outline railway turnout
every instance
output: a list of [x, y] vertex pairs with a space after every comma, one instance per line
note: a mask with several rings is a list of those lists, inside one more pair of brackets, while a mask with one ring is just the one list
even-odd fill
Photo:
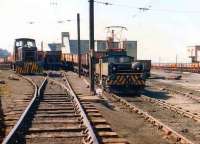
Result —
[[[4, 3], [1, 11], [3, 24], [10, 28], [1, 32], [3, 40], [0, 45], [0, 143], [5, 144], [200, 144], [200, 60], [198, 54], [200, 50], [200, 45], [186, 46], [196, 39], [194, 28], [187, 29], [190, 35], [182, 37], [176, 37], [183, 35], [184, 27], [191, 26], [188, 20], [180, 29], [179, 26], [183, 21], [171, 24], [167, 21], [166, 30], [161, 27], [157, 27], [154, 34], [147, 39], [144, 35], [150, 33], [149, 28], [156, 28], [152, 25], [145, 27], [142, 31], [138, 29], [136, 33], [141, 36], [139, 41], [143, 41], [138, 48], [138, 39], [131, 38], [134, 28], [130, 27], [131, 21], [125, 19], [130, 15], [127, 10], [131, 8], [142, 13], [157, 11], [165, 13], [182, 13], [189, 17], [199, 11], [184, 11], [185, 6], [179, 11], [168, 8], [160, 4], [154, 9], [149, 2], [146, 6], [133, 7], [134, 2], [130, 1], [117, 3], [107, 2], [103, 0], [90, 0], [79, 3], [75, 1], [61, 1], [53, 0], [40, 3], [31, 0], [21, 3], [17, 1], [10, 7], [12, 1]], [[191, 61], [182, 53], [178, 53], [180, 45], [186, 47]], [[126, 21], [128, 27], [121, 25], [116, 25], [115, 22], [123, 18], [124, 23]], [[65, 31], [60, 24], [71, 23], [69, 30]], [[168, 6], [173, 5], [173, 9], [181, 5], [171, 1]], [[191, 2], [191, 10], [196, 8], [196, 4]], [[81, 7], [80, 11], [75, 10], [71, 7]], [[100, 15], [109, 11], [109, 18], [105, 15]], [[43, 8], [49, 9], [41, 15]], [[149, 39], [157, 43], [149, 44]], [[151, 49], [149, 53], [143, 46]], [[164, 49], [171, 46], [177, 50], [172, 49]], [[40, 35], [34, 32], [37, 28]], [[101, 20], [110, 19], [106, 23]], [[87, 29], [80, 27], [88, 25]], [[160, 16], [157, 21], [164, 19]], [[174, 26], [169, 33], [170, 26]], [[77, 17], [72, 16], [77, 12]], [[101, 36], [104, 32], [105, 39]], [[87, 17], [85, 11], [89, 11]], [[143, 57], [138, 54], [139, 50]], [[162, 37], [160, 31], [164, 32]], [[20, 33], [14, 36], [15, 32]], [[99, 28], [96, 24], [101, 24]], [[98, 30], [98, 34], [93, 31]], [[159, 51], [159, 46], [163, 47]], [[50, 30], [47, 34], [46, 29]], [[163, 6], [167, 8], [162, 10]], [[166, 39], [166, 33], [169, 38]], [[100, 32], [103, 27], [104, 31]]]
[[46, 78], [39, 87], [34, 83], [35, 89], [34, 96], [16, 124], [4, 140], [2, 144], [27, 143], [60, 143], [58, 144], [66, 143], [78, 143], [76, 144], [85, 143], [95, 143], [93, 144], [104, 143], [108, 144], [111, 143], [116, 143], [128, 144], [128, 141], [118, 136], [117, 133], [112, 130], [111, 127], [92, 104], [87, 101], [78, 99], [72, 89], [69, 83], [66, 80], [66, 85], [61, 84], [55, 81], [50, 78]]
[[[61, 89], [58, 85], [54, 85], [51, 81], [50, 84], [46, 78], [40, 87], [39, 87], [38, 91], [35, 91], [35, 96], [31, 101], [21, 117], [15, 126], [6, 138], [3, 143], [52, 143], [50, 142], [57, 143], [83, 143], [84, 138], [87, 138], [87, 129], [82, 120], [81, 114], [78, 106], [70, 95], [66, 95], [65, 91]], [[88, 135], [88, 139], [85, 139], [85, 143], [89, 143], [91, 140]]]
[[[63, 72], [56, 73], [59, 75], [46, 77], [40, 76], [26, 76], [35, 88], [33, 99], [26, 100], [27, 106], [15, 125], [4, 139], [3, 144], [28, 143], [26, 144], [49, 143], [57, 143], [61, 144], [72, 143], [83, 144], [92, 143], [96, 144], [100, 143], [105, 144], [118, 143], [122, 144], [135, 143], [161, 143], [196, 144], [199, 140], [198, 136], [199, 126], [198, 122], [200, 121], [199, 115], [183, 109], [159, 99], [147, 96], [145, 92], [141, 95], [137, 96], [136, 95], [132, 96], [103, 92], [103, 96], [92, 95], [89, 90], [89, 86], [86, 79], [77, 77], [79, 76], [72, 72]], [[123, 127], [125, 128], [126, 134], [121, 133]], [[125, 121], [132, 126], [126, 127]], [[119, 116], [124, 116], [125, 120]], [[126, 119], [130, 117], [130, 121]], [[119, 129], [117, 128], [120, 123]], [[134, 132], [131, 135], [130, 132]], [[119, 120], [114, 120], [116, 118]]]

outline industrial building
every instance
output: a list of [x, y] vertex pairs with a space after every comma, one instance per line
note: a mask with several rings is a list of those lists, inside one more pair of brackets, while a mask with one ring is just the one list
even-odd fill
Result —
[[194, 46], [190, 46], [189, 53], [190, 51], [190, 55], [189, 58], [191, 58], [191, 62], [193, 63], [200, 62], [199, 53], [200, 49], [200, 45], [196, 45]]
[[[68, 32], [62, 32], [61, 37], [62, 35], [62, 44], [60, 44], [60, 46], [62, 45], [62, 52], [64, 53], [68, 53], [77, 54], [78, 52], [78, 40], [70, 39], [69, 34]], [[126, 47], [128, 55], [134, 57], [136, 60], [137, 58], [137, 41], [124, 41], [123, 43], [124, 47]], [[106, 51], [107, 44], [106, 40], [95, 40], [95, 51]], [[81, 49], [81, 53], [85, 53], [85, 52], [89, 51], [89, 40], [81, 40], [80, 43]]]

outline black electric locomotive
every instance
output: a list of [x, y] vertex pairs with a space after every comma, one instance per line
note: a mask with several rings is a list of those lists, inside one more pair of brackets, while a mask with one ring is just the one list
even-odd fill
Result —
[[107, 89], [114, 88], [130, 88], [139, 89], [144, 87], [145, 85], [145, 79], [143, 76], [143, 65], [139, 62], [135, 62], [133, 57], [127, 56], [126, 51], [109, 51], [106, 56], [99, 60], [99, 64], [98, 62], [95, 67], [96, 78], [99, 84], [103, 86], [103, 87]]
[[126, 29], [125, 27], [117, 26], [109, 26], [111, 27], [107, 27], [109, 35], [107, 39], [107, 51], [105, 56], [100, 59], [98, 63], [97, 62], [95, 66], [95, 70], [96, 78], [97, 82], [105, 88], [134, 88], [134, 90], [137, 90], [141, 88], [144, 88], [145, 85], [144, 70], [142, 63], [134, 61], [134, 57], [132, 57], [127, 55], [126, 45], [126, 41], [120, 40], [121, 34], [118, 38], [114, 29], [121, 29], [121, 31]]

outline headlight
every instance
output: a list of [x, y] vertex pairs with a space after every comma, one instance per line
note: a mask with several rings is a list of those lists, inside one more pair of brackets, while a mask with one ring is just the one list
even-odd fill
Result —
[[112, 68], [113, 71], [116, 71], [117, 68], [114, 66]]
[[138, 71], [143, 70], [143, 68], [142, 64], [138, 62], [134, 62], [133, 64], [132, 62], [132, 68], [133, 70], [137, 70]]

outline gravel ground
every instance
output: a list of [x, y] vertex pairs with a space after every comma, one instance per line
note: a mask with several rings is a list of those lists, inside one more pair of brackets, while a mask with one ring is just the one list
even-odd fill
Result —
[[[199, 115], [200, 115], [200, 105], [197, 101], [186, 97], [181, 94], [176, 94], [171, 92], [167, 92], [166, 93], [165, 88], [171, 89], [175, 89], [184, 93], [192, 93], [194, 96], [199, 97], [199, 101], [200, 99], [200, 90], [199, 92], [200, 86], [200, 82], [199, 84], [200, 78], [200, 74], [192, 73], [181, 73], [182, 77], [182, 79], [180, 80], [169, 80], [153, 79], [149, 79], [147, 82], [148, 86], [145, 91], [144, 94], [150, 97], [152, 97], [163, 100], [168, 103], [175, 105], [178, 107], [180, 107], [185, 110], [192, 112], [190, 113], [195, 113]], [[160, 70], [152, 70], [153, 77], [155, 78], [161, 76], [169, 75], [171, 74]]]
[[[155, 69], [151, 70], [152, 76], [152, 77], [156, 78], [157, 76], [160, 77], [166, 76], [167, 77], [171, 75], [180, 75], [183, 77], [179, 80], [170, 80], [156, 79], [156, 81], [161, 82], [167, 84], [173, 85], [173, 86], [175, 85], [177, 87], [186, 89], [188, 91], [192, 91], [197, 93], [200, 97], [200, 74], [195, 73], [183, 72], [184, 73], [178, 72], [173, 72], [169, 73], [162, 70], [153, 70]], [[150, 81], [151, 83], [151, 80]]]
[[[144, 121], [141, 117], [134, 113], [123, 112], [118, 109], [113, 109], [112, 106], [110, 108], [110, 103], [107, 101], [98, 101], [100, 102], [95, 102], [93, 103], [97, 108], [106, 120], [111, 126], [114, 131], [118, 133], [120, 137], [127, 139], [130, 143], [137, 144], [154, 144], [152, 143], [159, 144], [167, 144], [172, 143], [165, 136], [160, 133], [160, 131], [147, 122]], [[81, 93], [84, 95], [90, 94], [87, 92], [83, 94], [82, 89], [85, 89], [87, 86], [83, 79], [78, 79], [76, 74], [71, 75], [70, 71], [69, 74], [69, 81], [71, 82], [72, 86], [75, 85], [80, 88], [76, 91], [77, 94]], [[75, 77], [76, 81], [72, 78]]]
[[[193, 113], [200, 115], [200, 105], [198, 101], [191, 99], [182, 95], [183, 94], [179, 94], [172, 92], [166, 91], [165, 88], [171, 89], [175, 89], [182, 92], [186, 94], [190, 93], [196, 97], [200, 99], [200, 93], [199, 88], [200, 82], [200, 74], [192, 73], [181, 73], [182, 77], [182, 79], [180, 80], [170, 80], [154, 79], [150, 79], [147, 81], [148, 87], [147, 86], [144, 92], [144, 95], [155, 98], [163, 100], [168, 103], [175, 105], [178, 107], [180, 107], [185, 110], [190, 112]], [[152, 77], [155, 78], [161, 76], [169, 75], [170, 74], [160, 70], [153, 70], [152, 73]]]
[[35, 84], [36, 82], [36, 84], [38, 87], [41, 86], [42, 82], [43, 82], [44, 78], [43, 76], [34, 75], [30, 76], [25, 76], [32, 79]]
[[[121, 137], [125, 138], [131, 143], [142, 144], [146, 144], [159, 143], [163, 144], [168, 143], [175, 143], [171, 141], [170, 142], [167, 138], [163, 133], [159, 131], [154, 127], [152, 125], [145, 121], [136, 114], [123, 111], [123, 112], [118, 108], [113, 109], [108, 103], [104, 101], [104, 102], [95, 103], [96, 106], [101, 113], [105, 118], [111, 125], [114, 131], [116, 131]], [[141, 103], [137, 100], [135, 100], [134, 104], [136, 104], [139, 108], [143, 109], [149, 113], [156, 118], [160, 119], [161, 121], [171, 127], [178, 132], [179, 132], [196, 143], [200, 141], [199, 137], [199, 133], [200, 129], [198, 129], [200, 125], [199, 124], [194, 122], [192, 119], [186, 118], [169, 110], [165, 109], [160, 106], [152, 104], [147, 102], [143, 103]], [[181, 98], [181, 96], [175, 99], [173, 98], [165, 92], [148, 90], [148, 92], [151, 92], [151, 95], [157, 97], [161, 99], [169, 100], [173, 102], [178, 102], [182, 104], [188, 100], [186, 99]], [[73, 82], [79, 85], [80, 85], [80, 89], [85, 86], [81, 83], [75, 82]], [[129, 101], [134, 101], [134, 99], [132, 99], [128, 98]]]
[[[0, 80], [6, 81], [5, 82], [5, 84], [0, 84], [0, 94], [1, 102], [0, 104], [1, 108], [0, 112], [1, 116], [1, 125], [5, 128], [2, 132], [1, 130], [1, 136], [4, 137], [10, 130], [16, 122], [27, 105], [28, 103], [29, 102], [25, 99], [29, 99], [31, 98], [34, 91], [34, 89], [32, 85], [27, 81], [20, 77], [14, 74], [14, 72], [10, 70], [1, 70], [0, 73]], [[20, 80], [12, 80], [8, 79], [9, 75], [10, 77], [11, 75], [19, 79]]]
[[158, 129], [154, 127], [150, 124], [149, 123], [144, 121], [143, 118], [138, 115], [134, 113], [122, 112], [123, 111], [113, 110], [107, 107], [100, 103], [96, 103], [97, 108], [99, 109], [101, 113], [105, 118], [111, 125], [114, 131], [116, 131], [119, 135], [120, 136], [127, 139], [131, 144], [167, 144], [172, 143], [163, 135], [161, 133]]
[[126, 100], [135, 105], [139, 108], [142, 109], [147, 112], [154, 117], [158, 119], [162, 122], [170, 127], [174, 130], [181, 134], [190, 140], [197, 144], [200, 140], [200, 132], [199, 134], [200, 128], [200, 123], [197, 122], [189, 118], [185, 117], [170, 110], [163, 108], [163, 107], [156, 104], [145, 101], [144, 101], [139, 97], [124, 97]]
[[[185, 110], [189, 111], [193, 113], [196, 113], [200, 115], [200, 105], [198, 101], [197, 103], [197, 101], [190, 98], [184, 96], [180, 94], [176, 94], [167, 92], [164, 90], [162, 89], [166, 86], [162, 86], [162, 84], [160, 84], [160, 86], [156, 88], [155, 88], [154, 84], [156, 83], [151, 83], [151, 86], [146, 88], [143, 94], [150, 97], [163, 100], [168, 103], [172, 104], [173, 105], [177, 105], [175, 106], [180, 107]], [[167, 87], [169, 88], [168, 85]]]

